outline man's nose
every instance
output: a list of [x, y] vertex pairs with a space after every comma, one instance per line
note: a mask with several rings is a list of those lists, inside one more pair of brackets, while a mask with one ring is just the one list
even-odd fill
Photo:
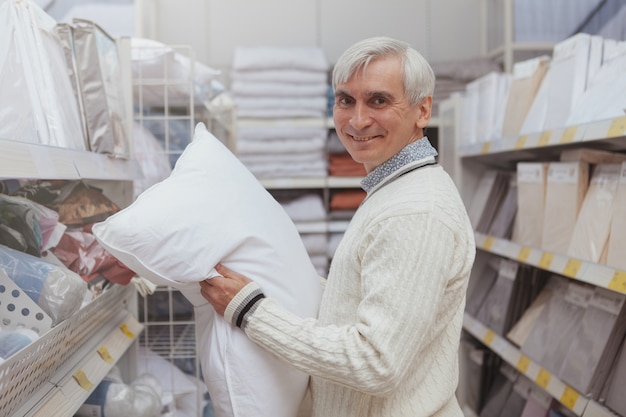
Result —
[[356, 129], [362, 129], [368, 126], [372, 123], [371, 110], [367, 105], [361, 103], [357, 103], [354, 107], [352, 116], [350, 120], [351, 125]]

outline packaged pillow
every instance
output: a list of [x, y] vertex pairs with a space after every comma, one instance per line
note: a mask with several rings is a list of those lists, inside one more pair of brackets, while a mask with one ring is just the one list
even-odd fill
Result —
[[316, 317], [321, 295], [320, 279], [309, 258], [295, 226], [281, 206], [231, 152], [200, 123], [196, 127], [192, 142], [188, 145], [168, 178], [147, 189], [129, 206], [100, 223], [94, 225], [92, 231], [101, 244], [124, 264], [141, 276], [158, 285], [168, 285], [180, 290], [194, 306], [197, 347], [204, 378], [218, 417], [237, 416], [295, 417], [307, 387], [309, 377], [252, 343], [241, 330], [227, 323], [200, 294], [199, 281], [217, 275], [213, 267], [220, 262], [258, 282], [267, 296], [275, 299], [284, 307], [302, 317]]

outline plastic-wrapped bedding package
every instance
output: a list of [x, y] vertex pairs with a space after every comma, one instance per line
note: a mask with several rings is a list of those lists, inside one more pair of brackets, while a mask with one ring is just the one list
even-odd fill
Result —
[[[131, 38], [132, 77], [139, 80], [149, 80], [154, 82], [144, 83], [133, 91], [135, 102], [147, 107], [162, 107], [167, 99], [168, 104], [172, 106], [188, 106], [192, 98], [199, 102], [213, 96], [214, 82], [221, 72], [199, 62], [192, 61], [192, 57], [186, 55], [184, 50], [177, 50], [158, 41], [141, 38]], [[167, 88], [167, 97], [163, 85], [163, 81], [169, 81]]]
[[82, 133], [85, 140], [85, 147], [89, 148], [89, 134], [87, 125], [82, 88], [80, 82], [77, 66], [75, 48], [73, 36], [73, 28], [71, 24], [63, 22], [58, 22], [54, 28], [54, 32], [58, 38], [63, 50], [68, 74], [73, 89], [74, 97], [78, 106], [82, 128]]
[[32, 1], [5, 0], [0, 2], [0, 72], [0, 137], [2, 138], [66, 148], [85, 150], [85, 142], [79, 108], [75, 98], [61, 42], [54, 32], [56, 22]]
[[59, 261], [69, 269], [78, 274], [86, 282], [90, 284], [96, 283], [102, 278], [117, 284], [124, 285], [128, 285], [135, 275], [135, 273], [124, 266], [101, 246], [90, 231], [90, 224], [81, 229], [72, 229], [65, 232], [57, 245], [52, 251]]
[[0, 364], [39, 338], [39, 335], [33, 330], [25, 328], [18, 328], [13, 330], [0, 328]]
[[111, 372], [95, 389], [75, 414], [76, 417], [90, 417], [94, 416], [115, 417], [161, 417], [161, 385], [154, 375], [146, 374], [140, 376], [130, 384], [126, 384], [123, 380]]
[[128, 135], [125, 124], [127, 116], [124, 101], [124, 93], [121, 82], [121, 69], [116, 40], [94, 23], [86, 20], [74, 19], [74, 26], [72, 30], [77, 72], [80, 82], [87, 129], [89, 150], [96, 152], [128, 157], [129, 151]]
[[145, 190], [156, 183], [168, 177], [171, 172], [171, 165], [163, 147], [152, 133], [141, 124], [135, 122], [133, 125], [133, 157], [138, 163], [143, 174], [142, 178], [133, 180], [133, 200]]
[[300, 317], [316, 317], [321, 295], [320, 279], [311, 262], [294, 224], [280, 205], [232, 153], [200, 123], [196, 127], [192, 142], [188, 145], [168, 178], [145, 191], [129, 206], [93, 227], [93, 233], [103, 246], [139, 275], [157, 284], [173, 286], [181, 291], [194, 306], [198, 349], [204, 379], [218, 417], [247, 417], [251, 416], [296, 417], [308, 384], [308, 375], [302, 373], [251, 342], [242, 331], [223, 320], [200, 294], [199, 281], [217, 275], [213, 266], [221, 263], [253, 279], [260, 284], [266, 294]]
[[0, 194], [0, 244], [40, 257], [43, 251], [57, 245], [67, 227], [58, 221], [58, 213], [45, 206], [23, 197]]
[[51, 263], [31, 255], [0, 245], [0, 268], [36, 303], [40, 306], [42, 310], [50, 316], [55, 326], [72, 315], [80, 309], [88, 289], [87, 284], [79, 275], [62, 266]]

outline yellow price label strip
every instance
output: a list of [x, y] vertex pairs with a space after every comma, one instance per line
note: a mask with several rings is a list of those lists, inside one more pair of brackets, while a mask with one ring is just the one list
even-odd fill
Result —
[[481, 152], [483, 154], [489, 153], [491, 146], [491, 142], [487, 142], [482, 145]]
[[547, 387], [551, 379], [551, 373], [545, 369], [541, 368], [535, 380], [536, 383], [545, 390]]
[[523, 355], [521, 355], [516, 366], [517, 370], [524, 374], [528, 371], [529, 366], [531, 362], [529, 358]]
[[626, 132], [626, 115], [618, 118], [613, 119], [608, 131], [607, 137], [614, 137], [623, 136]]
[[492, 330], [488, 330], [488, 331], [484, 337], [483, 336], [483, 341], [487, 346], [491, 346], [495, 337], [496, 336], [494, 331]]
[[135, 337], [134, 333], [130, 330], [126, 324], [122, 324], [120, 327], [121, 331], [128, 337], [132, 339], [133, 338]]
[[515, 149], [520, 149], [524, 148], [528, 139], [528, 135], [521, 135], [517, 140], [515, 145]]
[[527, 246], [523, 246], [520, 250], [520, 251], [517, 258], [519, 262], [527, 262], [529, 256], [531, 252], [531, 248]]
[[544, 252], [541, 257], [538, 263], [538, 266], [543, 269], [549, 269], [550, 266], [555, 255], [549, 252]]
[[617, 270], [614, 274], [610, 282], [609, 283], [608, 288], [615, 291], [626, 293], [626, 272]]
[[582, 261], [577, 259], [569, 259], [566, 264], [562, 272], [563, 275], [572, 278], [576, 278], [580, 269], [582, 265]]
[[85, 373], [82, 369], [78, 369], [73, 375], [73, 378], [76, 380], [80, 387], [87, 391], [91, 391], [94, 387], [94, 384], [90, 381]]
[[102, 359], [106, 362], [110, 364], [114, 363], [114, 360], [107, 348], [103, 345], [96, 350]]
[[579, 397], [579, 393], [570, 387], [566, 385], [563, 394], [561, 395], [560, 402], [567, 407], [572, 410], [574, 410], [574, 408]]
[[574, 138], [576, 135], [578, 127], [576, 126], [570, 126], [565, 129], [563, 134], [561, 137], [559, 142], [563, 144], [572, 142]]
[[483, 245], [483, 248], [486, 250], [491, 250], [492, 247], [494, 242], [495, 242], [495, 238], [492, 236], [488, 236], [485, 241]]
[[549, 142], [551, 138], [552, 134], [552, 131], [544, 131], [546, 132], [542, 132], [538, 141], [538, 146], [546, 146]]

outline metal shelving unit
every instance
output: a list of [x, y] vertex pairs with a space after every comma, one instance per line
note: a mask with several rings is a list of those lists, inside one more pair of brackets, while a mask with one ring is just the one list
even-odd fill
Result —
[[[508, 363], [514, 367], [521, 373], [527, 377], [578, 416], [586, 416], [585, 411], [589, 403], [593, 402], [577, 391], [560, 380], [538, 364], [531, 360], [504, 338], [499, 336], [492, 330], [488, 328], [471, 316], [465, 313], [463, 325], [463, 328], [487, 346]], [[603, 416], [608, 417], [615, 416], [611, 413], [598, 405], [598, 408], [604, 412], [603, 414], [593, 414], [597, 417]]]
[[548, 53], [552, 51], [554, 44], [551, 42], [521, 42], [514, 39], [515, 22], [514, 9], [514, 0], [481, 0], [481, 6], [483, 21], [483, 32], [482, 36], [483, 42], [482, 50], [484, 55], [493, 58], [498, 58], [502, 60], [503, 70], [511, 74], [515, 62]]
[[[128, 361], [125, 368], [129, 377], [133, 375], [133, 361], [127, 360], [133, 353], [132, 346], [143, 327], [134, 318], [134, 288], [115, 286], [68, 319], [45, 333], [37, 340], [0, 365], [0, 416], [71, 416], [81, 405], [98, 383], [119, 360]], [[106, 155], [0, 139], [0, 178], [24, 179], [82, 180], [95, 184], [122, 207], [128, 204], [132, 195], [132, 180], [140, 175], [136, 163], [132, 160], [112, 158]]]
[[[82, 309], [73, 316], [47, 333], [0, 366], [2, 392], [11, 387], [7, 396], [0, 395], [0, 415], [32, 417], [55, 417], [72, 416], [85, 401], [98, 384], [128, 351], [136, 340], [143, 328], [130, 311], [134, 292], [132, 288], [119, 286], [101, 295], [98, 299]], [[134, 364], [130, 360], [125, 370]]]
[[[444, 166], [450, 172], [465, 201], [469, 201], [483, 172], [494, 167], [513, 170], [517, 160], [557, 160], [560, 151], [590, 145], [603, 150], [620, 151], [626, 150], [626, 117], [622, 117], [555, 129], [464, 146], [460, 146], [459, 115], [462, 110], [461, 100], [449, 99], [440, 106], [440, 129], [442, 141], [454, 144]], [[476, 232], [475, 236], [477, 249], [483, 252], [503, 257], [576, 280], [626, 294], [626, 272], [613, 267], [567, 256]], [[575, 414], [584, 417], [613, 417], [617, 415], [597, 401], [588, 398], [551, 374], [539, 364], [533, 362], [505, 339], [466, 313], [464, 320], [464, 329]], [[470, 382], [461, 375], [460, 387], [461, 393]]]
[[125, 368], [127, 375], [134, 375], [134, 362], [124, 355], [132, 355], [129, 351], [143, 327], [136, 320], [132, 313], [134, 305], [134, 291], [133, 287], [114, 286], [66, 320], [44, 333], [35, 341], [0, 365], [0, 416], [37, 416], [68, 417], [74, 414], [97, 385], [120, 360], [127, 362]]
[[[54, 327], [38, 327], [42, 329], [39, 338], [0, 364], [0, 416], [51, 416], [68, 417], [73, 415], [112, 368], [119, 363], [124, 377], [128, 379], [135, 377], [135, 341], [144, 327], [136, 320], [136, 294], [133, 286], [113, 285], [71, 316]], [[0, 178], [23, 180], [80, 180], [102, 189], [104, 194], [121, 207], [127, 206], [132, 200], [133, 181], [141, 176], [140, 168], [134, 160], [86, 151], [63, 148], [0, 138]], [[125, 86], [129, 80], [123, 70], [119, 82]], [[14, 298], [20, 291], [14, 288], [9, 295]]]
[[[133, 94], [133, 121], [151, 132], [159, 142], [172, 167], [192, 139], [195, 126], [198, 122], [203, 122], [211, 132], [229, 148], [234, 145], [234, 108], [228, 98], [217, 96], [212, 100], [202, 101], [197, 98], [195, 91], [196, 61], [194, 51], [188, 45], [130, 46], [130, 40], [124, 40], [136, 58], [144, 56], [150, 61], [150, 73], [143, 72], [142, 66], [137, 61], [131, 79]], [[201, 417], [207, 404], [206, 389], [203, 383], [195, 332], [196, 324], [192, 305], [177, 289], [167, 286], [158, 286], [153, 294], [146, 296], [137, 295], [139, 319], [145, 329], [138, 341], [138, 345], [154, 353], [171, 364], [168, 373], [158, 375], [175, 392], [179, 371], [190, 377], [197, 387], [193, 395], [193, 405], [186, 413], [194, 412], [196, 417]], [[175, 67], [181, 57], [188, 65], [181, 69]], [[159, 62], [163, 65], [159, 68], [154, 62]], [[175, 397], [173, 407], [178, 408]], [[144, 101], [148, 96], [153, 98], [149, 101]], [[175, 90], [176, 100], [172, 98]]]
[[492, 236], [475, 233], [476, 245], [479, 249], [548, 271], [579, 281], [626, 294], [626, 272], [609, 266], [575, 258], [565, 255], [527, 246]]

